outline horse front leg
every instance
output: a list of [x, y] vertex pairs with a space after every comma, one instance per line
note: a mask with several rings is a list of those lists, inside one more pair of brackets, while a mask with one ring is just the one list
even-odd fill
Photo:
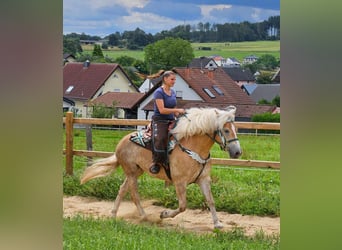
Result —
[[166, 218], [172, 218], [179, 214], [180, 213], [185, 211], [186, 209], [186, 183], [177, 183], [179, 184], [174, 183], [175, 187], [179, 205], [177, 209], [173, 210], [165, 210], [161, 212], [160, 217], [161, 219]]
[[223, 228], [223, 224], [218, 220], [217, 214], [214, 201], [211, 190], [210, 181], [210, 179], [206, 178], [201, 180], [200, 180], [198, 184], [199, 184], [201, 190], [208, 204], [212, 217], [214, 225], [214, 228], [221, 229], [219, 228]]

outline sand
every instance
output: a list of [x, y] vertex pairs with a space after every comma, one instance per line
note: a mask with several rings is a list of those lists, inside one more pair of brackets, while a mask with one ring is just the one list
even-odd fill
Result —
[[[156, 225], [162, 228], [174, 228], [199, 233], [208, 233], [213, 232], [213, 224], [211, 214], [208, 210], [195, 210], [189, 209], [173, 218], [160, 219], [159, 216], [162, 211], [166, 209], [166, 208], [154, 205], [153, 206], [154, 200], [143, 200], [142, 205], [147, 216], [144, 220], [140, 217], [134, 203], [130, 201], [123, 201], [120, 205], [117, 217], [123, 219], [128, 222], [136, 224], [142, 223]], [[225, 212], [218, 212], [218, 218], [225, 227], [220, 231], [229, 231], [237, 227], [242, 229], [246, 235], [252, 236], [257, 232], [263, 231], [264, 234], [269, 235], [280, 235], [280, 217], [265, 217], [245, 215], [236, 214], [232, 214]], [[72, 217], [76, 215], [89, 216], [96, 218], [108, 218], [112, 217], [111, 211], [114, 203], [113, 201], [104, 201], [93, 198], [74, 196], [65, 196], [63, 199], [63, 213], [64, 217]]]

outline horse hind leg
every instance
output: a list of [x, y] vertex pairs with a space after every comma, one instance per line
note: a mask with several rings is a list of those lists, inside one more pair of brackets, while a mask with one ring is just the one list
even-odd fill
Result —
[[116, 217], [117, 215], [118, 210], [121, 202], [126, 193], [127, 193], [128, 189], [128, 181], [127, 176], [124, 181], [120, 187], [118, 194], [115, 200], [114, 205], [112, 212], [113, 216]]
[[214, 225], [214, 228], [219, 229], [223, 228], [223, 225], [219, 220], [217, 216], [217, 214], [214, 201], [211, 190], [210, 181], [211, 180], [206, 179], [202, 179], [198, 184], [208, 204], [212, 217]]
[[115, 200], [114, 205], [112, 212], [113, 216], [116, 217], [121, 202], [124, 197], [129, 189], [130, 189], [131, 196], [133, 201], [137, 208], [140, 215], [144, 218], [146, 217], [145, 211], [143, 209], [140, 203], [140, 198], [137, 189], [137, 179], [135, 178], [130, 177], [126, 177], [123, 183], [120, 187], [118, 194]]
[[179, 214], [180, 213], [185, 211], [186, 209], [186, 184], [182, 183], [181, 184], [177, 183], [179, 184], [175, 184], [175, 187], [178, 199], [179, 205], [177, 209], [173, 210], [165, 210], [161, 212], [160, 217], [161, 219], [166, 218], [172, 218]]
[[137, 177], [132, 177], [128, 178], [130, 190], [132, 200], [136, 206], [141, 217], [146, 218], [146, 214], [144, 210], [141, 205], [140, 198], [138, 191], [138, 186]]

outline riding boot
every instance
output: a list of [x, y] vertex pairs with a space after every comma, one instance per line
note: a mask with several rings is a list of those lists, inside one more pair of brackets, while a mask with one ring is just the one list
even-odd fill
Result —
[[150, 172], [154, 174], [160, 173], [159, 172], [162, 165], [166, 164], [167, 158], [167, 151], [168, 129], [168, 123], [170, 122], [163, 120], [153, 120], [152, 123], [152, 151], [153, 161], [150, 168]]

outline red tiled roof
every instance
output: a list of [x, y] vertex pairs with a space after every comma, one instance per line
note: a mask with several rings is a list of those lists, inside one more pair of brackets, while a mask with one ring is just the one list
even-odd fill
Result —
[[107, 106], [112, 106], [113, 102], [113, 100], [116, 104], [114, 105], [119, 108], [132, 109], [145, 94], [143, 93], [122, 92], [106, 92], [106, 93], [98, 97], [91, 102], [94, 103], [102, 103], [106, 105]]
[[[208, 103], [199, 101], [183, 100], [178, 100], [177, 103], [177, 107], [187, 109], [195, 107], [202, 108], [208, 108], [206, 107], [212, 108], [225, 109], [227, 106], [232, 105], [236, 107], [237, 108], [236, 113], [236, 117], [245, 118], [250, 118], [254, 115], [258, 114], [262, 114], [268, 112], [272, 113], [276, 110], [276, 106], [272, 105], [250, 104], [245, 104], [223, 103], [225, 104], [219, 103]], [[144, 106], [143, 110], [149, 111], [153, 111], [154, 103], [152, 99], [148, 104]]]
[[[187, 109], [193, 107], [213, 107], [223, 109], [230, 105], [237, 106], [236, 117], [245, 118], [251, 118], [253, 115], [268, 112], [272, 112], [275, 108], [275, 106], [269, 105], [261, 105], [257, 104], [220, 68], [218, 68], [210, 73], [210, 71], [206, 69], [190, 68], [174, 68], [173, 71], [183, 78], [183, 79], [204, 101], [184, 100], [181, 99], [177, 100], [177, 107]], [[153, 99], [141, 109], [148, 111], [153, 111]], [[156, 84], [155, 84], [142, 100], [149, 95], [151, 95], [154, 91], [161, 84], [161, 80]], [[211, 98], [203, 89], [205, 88], [209, 89], [215, 96], [215, 98]], [[223, 95], [219, 95], [212, 86], [217, 86], [222, 91]]]
[[[189, 87], [193, 89], [205, 102], [212, 103], [224, 103], [247, 104], [256, 104], [225, 72], [221, 68], [211, 71], [206, 69], [194, 68], [175, 68], [174, 71], [178, 74], [188, 83]], [[205, 88], [209, 90], [216, 97], [211, 98], [204, 90]], [[213, 87], [217, 87], [221, 90], [222, 94], [221, 96]]]
[[[90, 63], [88, 67], [84, 67], [83, 63], [69, 63], [64, 66], [63, 71], [63, 96], [69, 98], [86, 99], [91, 99], [97, 91], [105, 82], [112, 73], [120, 66], [117, 64], [94, 63]], [[74, 86], [70, 93], [66, 93], [66, 91], [70, 86]]]

